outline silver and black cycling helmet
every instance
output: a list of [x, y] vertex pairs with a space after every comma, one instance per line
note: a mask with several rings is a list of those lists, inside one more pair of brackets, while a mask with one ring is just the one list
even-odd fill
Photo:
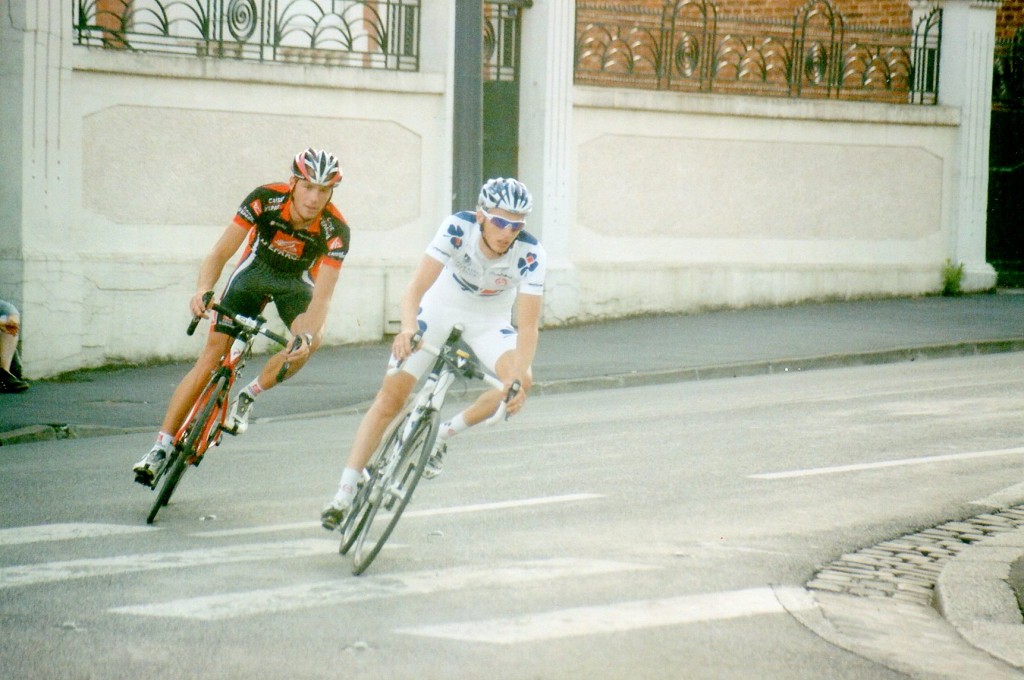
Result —
[[292, 166], [292, 174], [297, 178], [306, 180], [316, 185], [332, 187], [338, 184], [342, 179], [342, 169], [336, 156], [326, 151], [312, 148], [308, 148], [295, 156]]
[[513, 178], [503, 178], [499, 177], [488, 180], [481, 189], [478, 199], [478, 205], [485, 209], [502, 209], [512, 213], [526, 215], [532, 210], [533, 204], [531, 194], [524, 184]]

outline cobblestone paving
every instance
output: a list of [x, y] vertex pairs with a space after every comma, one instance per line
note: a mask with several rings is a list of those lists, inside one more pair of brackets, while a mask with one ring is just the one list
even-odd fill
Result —
[[808, 589], [873, 598], [890, 598], [931, 607], [938, 577], [944, 565], [971, 544], [1002, 533], [1024, 527], [1024, 505], [1018, 505], [1001, 511], [983, 514], [964, 520], [950, 522], [846, 554], [818, 572], [813, 579], [806, 584]]

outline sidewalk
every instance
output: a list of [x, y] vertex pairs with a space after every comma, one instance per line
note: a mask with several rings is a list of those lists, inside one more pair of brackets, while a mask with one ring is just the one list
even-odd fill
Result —
[[[646, 317], [543, 330], [535, 365], [535, 394], [858, 364], [900, 361], [923, 357], [1024, 350], [1024, 291], [1020, 294], [1007, 293], [949, 298], [940, 297], [808, 304], [785, 307], [717, 311], [688, 315]], [[80, 371], [57, 380], [35, 381], [31, 389], [21, 394], [0, 395], [0, 446], [26, 440], [154, 429], [159, 425], [171, 392], [191, 365], [190, 361], [147, 367]], [[260, 399], [255, 419], [290, 417], [349, 409], [368, 403], [378, 388], [389, 350], [384, 342], [366, 345], [323, 348], [305, 370]], [[242, 380], [249, 381], [262, 362], [258, 356], [247, 367]], [[202, 340], [195, 339], [196, 355]]]
[[[808, 304], [775, 308], [717, 311], [681, 316], [644, 317], [544, 330], [534, 368], [537, 394], [909, 360], [1024, 350], [1024, 291], [1004, 291], [997, 294], [946, 298], [940, 297]], [[158, 366], [81, 371], [59, 380], [36, 381], [26, 393], [0, 396], [0, 447], [36, 440], [157, 430], [171, 392], [192, 362], [180, 362]], [[933, 587], [941, 612], [965, 640], [1024, 671], [1024, 630], [1016, 595], [1024, 586], [1024, 523], [989, 548], [978, 547], [942, 562]], [[299, 375], [260, 398], [255, 421], [363, 409], [378, 389], [389, 347], [384, 343], [322, 349]], [[248, 381], [262, 362], [257, 356], [242, 379]]]

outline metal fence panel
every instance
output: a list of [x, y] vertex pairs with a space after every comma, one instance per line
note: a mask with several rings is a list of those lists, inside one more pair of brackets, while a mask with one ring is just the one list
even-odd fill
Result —
[[420, 0], [72, 0], [74, 4], [73, 18], [76, 44], [111, 49], [245, 60], [277, 61], [396, 70], [419, 70]]
[[796, 12], [792, 21], [719, 16], [717, 5], [709, 0], [666, 0], [660, 9], [647, 5], [627, 6], [587, 2], [577, 3], [575, 55], [575, 81], [581, 84], [668, 90], [814, 98], [835, 98], [896, 103], [935, 104], [937, 99], [941, 12], [936, 9], [915, 28], [851, 27], [829, 0], [811, 0]]

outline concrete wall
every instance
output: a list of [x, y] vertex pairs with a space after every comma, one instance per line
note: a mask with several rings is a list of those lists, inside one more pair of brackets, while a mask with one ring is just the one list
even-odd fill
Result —
[[[0, 87], [0, 168], [8, 180], [0, 185], [0, 294], [23, 308], [24, 364], [30, 378], [114, 362], [192, 357], [202, 342], [184, 335], [198, 264], [252, 186], [286, 178], [291, 155], [308, 145], [330, 148], [340, 155], [346, 176], [334, 199], [351, 224], [354, 238], [327, 324], [329, 344], [378, 340], [396, 317], [397, 298], [433, 230], [449, 210], [451, 185], [451, 44], [455, 0], [423, 2], [421, 70], [416, 73], [126, 53], [73, 45], [71, 2], [0, 0], [8, 21], [0, 22]], [[932, 107], [645, 92], [573, 86], [571, 77], [572, 5], [539, 2], [528, 11], [524, 27], [520, 175], [541, 199], [531, 226], [547, 245], [554, 264], [543, 317], [546, 325], [648, 312], [683, 312], [712, 307], [790, 303], [802, 300], [934, 293], [941, 289], [944, 262], [978, 254], [976, 227], [965, 242], [957, 213], [963, 206], [963, 107], [954, 102]], [[995, 284], [981, 257], [973, 285], [977, 290]]]
[[959, 116], [953, 108], [624, 91], [577, 87], [574, 98], [578, 170], [577, 219], [571, 239], [573, 258], [580, 275], [582, 315], [587, 318], [636, 312], [687, 311], [711, 307], [779, 304], [811, 299], [932, 293], [941, 288], [941, 263], [949, 256], [953, 232], [950, 190]]
[[2, 166], [5, 209], [0, 229], [0, 295], [13, 300], [23, 311], [23, 361], [32, 378], [113, 362], [193, 356], [202, 342], [183, 333], [200, 260], [232, 218], [241, 200], [255, 185], [287, 179], [292, 156], [306, 146], [326, 147], [341, 156], [345, 177], [333, 199], [353, 226], [353, 244], [330, 315], [327, 342], [339, 343], [380, 339], [404, 281], [448, 207], [451, 177], [449, 55], [453, 3], [426, 3], [423, 20], [432, 37], [424, 41], [420, 73], [390, 72], [282, 63], [266, 64], [132, 53], [73, 45], [71, 3], [31, 0], [13, 3], [14, 22], [2, 22], [3, 82], [11, 95], [2, 102]]

